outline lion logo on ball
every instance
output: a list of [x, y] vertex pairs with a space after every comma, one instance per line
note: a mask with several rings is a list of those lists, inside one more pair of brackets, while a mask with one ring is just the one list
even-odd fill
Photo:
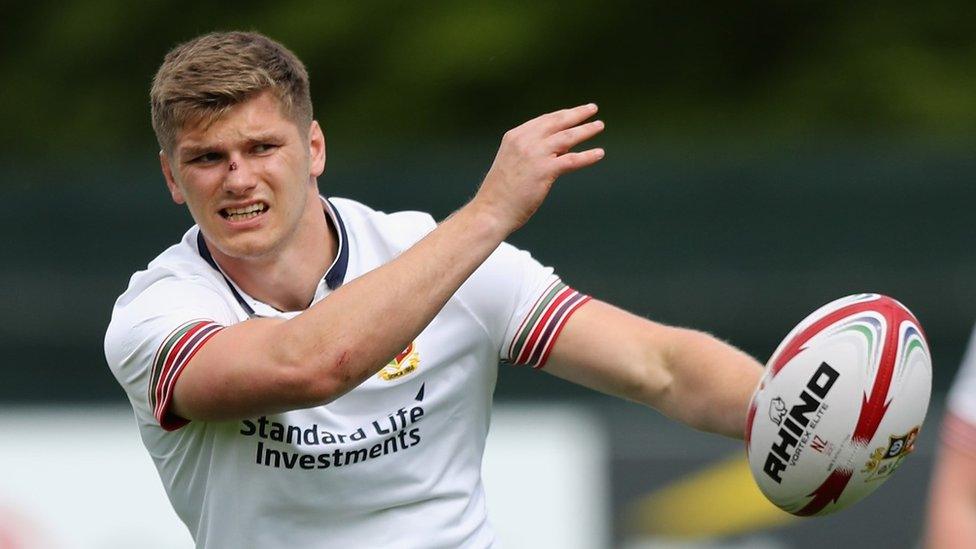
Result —
[[787, 411], [784, 401], [779, 397], [775, 397], [770, 403], [769, 416], [772, 421], [778, 425], [782, 423]]

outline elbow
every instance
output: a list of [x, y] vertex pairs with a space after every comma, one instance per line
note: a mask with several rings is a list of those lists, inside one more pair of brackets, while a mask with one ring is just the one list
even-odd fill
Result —
[[296, 404], [307, 407], [326, 404], [338, 398], [356, 386], [361, 380], [357, 379], [353, 352], [345, 347], [333, 345], [328, 348], [303, 349], [298, 346], [290, 345], [284, 340], [280, 340], [283, 344], [278, 346], [276, 365], [278, 391], [284, 395], [289, 395]]
[[673, 409], [677, 407], [685, 408], [690, 404], [680, 402], [681, 398], [689, 396], [684, 394], [686, 369], [685, 359], [686, 349], [696, 346], [704, 334], [692, 329], [677, 327], [665, 326], [662, 333], [658, 335], [660, 344], [653, 347], [655, 353], [651, 358], [656, 364], [654, 370], [656, 374], [652, 388], [653, 396], [658, 404], [657, 409], [665, 408], [668, 416], [675, 416]]
[[646, 405], [664, 413], [670, 415], [671, 402], [675, 397], [677, 380], [675, 374], [673, 356], [671, 349], [672, 341], [666, 336], [664, 345], [652, 344], [642, 345], [641, 350], [635, 356], [640, 357], [629, 370], [635, 373], [627, 378], [627, 383], [621, 388], [622, 396], [632, 401]]
[[338, 348], [331, 352], [321, 365], [322, 369], [310, 383], [315, 394], [316, 401], [321, 404], [330, 402], [338, 398], [354, 388], [363, 381], [356, 373], [359, 369], [352, 359], [355, 355], [350, 349]]
[[676, 327], [666, 327], [659, 340], [662, 344], [653, 347], [655, 353], [647, 359], [654, 361], [655, 367], [649, 369], [654, 373], [644, 385], [644, 401], [668, 417], [699, 430], [708, 430], [702, 419], [709, 414], [710, 402], [700, 393], [696, 377], [703, 374], [689, 359], [688, 349], [698, 349], [707, 342], [709, 336], [696, 330]]

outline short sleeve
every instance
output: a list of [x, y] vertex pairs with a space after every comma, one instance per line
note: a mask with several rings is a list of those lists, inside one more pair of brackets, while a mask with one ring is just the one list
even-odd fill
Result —
[[167, 431], [177, 430], [189, 421], [170, 412], [174, 384], [195, 354], [217, 333], [225, 326], [237, 321], [234, 315], [217, 291], [202, 281], [193, 280], [163, 279], [150, 285], [130, 298], [128, 292], [117, 302], [105, 338], [105, 352], [107, 361], [115, 377], [123, 387], [138, 414], [150, 415]]
[[499, 349], [499, 361], [515, 365], [527, 365], [537, 368], [544, 366], [556, 340], [568, 320], [589, 298], [565, 284], [554, 272], [552, 268], [543, 266], [528, 253], [503, 242], [498, 248], [462, 287], [459, 293], [466, 302], [471, 304]]
[[976, 456], [976, 332], [971, 338], [960, 367], [947, 397], [947, 410], [942, 431], [943, 442]]

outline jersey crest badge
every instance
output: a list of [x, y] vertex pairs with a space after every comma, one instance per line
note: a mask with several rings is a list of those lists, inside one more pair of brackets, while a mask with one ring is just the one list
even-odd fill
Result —
[[385, 366], [381, 369], [378, 375], [382, 379], [386, 381], [393, 381], [409, 374], [416, 370], [420, 361], [418, 352], [416, 349], [415, 342], [411, 342], [409, 345]]

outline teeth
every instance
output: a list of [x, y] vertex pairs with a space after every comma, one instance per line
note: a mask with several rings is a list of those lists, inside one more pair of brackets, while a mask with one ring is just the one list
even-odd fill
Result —
[[260, 211], [264, 209], [264, 205], [260, 203], [256, 203], [249, 206], [241, 208], [227, 208], [225, 211], [230, 215], [244, 214], [254, 212]]
[[235, 221], [241, 221], [253, 218], [261, 214], [266, 210], [266, 206], [262, 203], [256, 203], [249, 206], [238, 208], [227, 208], [223, 210], [223, 212], [228, 220]]

